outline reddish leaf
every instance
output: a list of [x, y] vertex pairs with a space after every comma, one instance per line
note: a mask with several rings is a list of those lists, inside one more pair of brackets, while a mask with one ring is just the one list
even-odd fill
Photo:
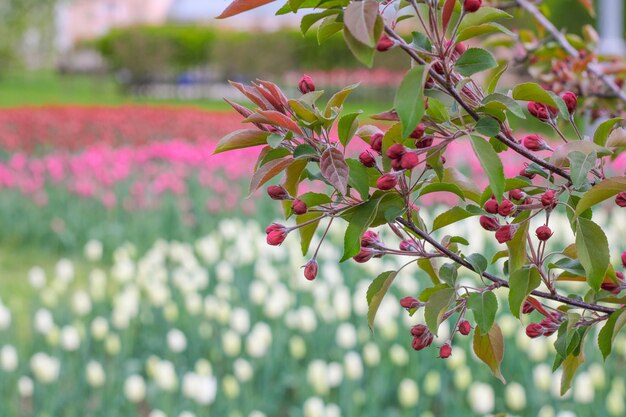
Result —
[[268, 111], [259, 111], [259, 113], [271, 122], [271, 123], [284, 128], [292, 131], [297, 134], [302, 135], [304, 134], [300, 127], [295, 123], [292, 119], [285, 115], [276, 111], [266, 110]]
[[286, 107], [288, 103], [288, 99], [287, 98], [280, 88], [275, 84], [271, 82], [260, 80], [258, 80], [259, 84], [264, 87], [271, 92], [274, 97], [284, 106]]
[[374, 120], [389, 121], [398, 121], [400, 120], [396, 112], [393, 109], [388, 111], [380, 113], [370, 116], [370, 118]]
[[283, 158], [270, 161], [260, 167], [254, 174], [251, 181], [250, 186], [249, 193], [250, 195], [268, 181], [277, 175], [293, 163], [294, 159], [292, 158]]
[[241, 13], [250, 10], [254, 9], [269, 3], [273, 2], [275, 0], [234, 0], [216, 19], [222, 19], [230, 17]]
[[595, 17], [595, 12], [592, 0], [579, 0], [579, 1], [592, 17]]
[[326, 149], [322, 154], [320, 160], [320, 169], [323, 176], [343, 195], [347, 195], [347, 189], [349, 173], [349, 168], [345, 161], [343, 154], [340, 150], [331, 147]]
[[446, 0], [444, 5], [443, 8], [442, 15], [442, 19], [443, 31], [445, 32], [447, 28], [453, 12], [456, 1], [457, 0]]
[[266, 143], [269, 132], [260, 131], [258, 130], [245, 129], [241, 130], [238, 130], [227, 135], [220, 140], [216, 147], [214, 154], [225, 152], [231, 150], [250, 147], [264, 144]]
[[271, 107], [270, 103], [255, 89], [252, 88], [240, 83], [229, 81], [232, 86], [236, 88], [251, 101], [262, 109], [265, 110]]

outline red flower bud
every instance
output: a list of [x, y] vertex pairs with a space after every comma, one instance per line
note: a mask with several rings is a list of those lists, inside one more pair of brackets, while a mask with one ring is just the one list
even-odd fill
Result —
[[510, 241], [514, 236], [517, 230], [518, 226], [519, 225], [503, 225], [496, 231], [495, 236], [498, 242], [502, 244], [503, 243]]
[[523, 302], [522, 309], [522, 313], [524, 314], [528, 314], [532, 313], [535, 309], [535, 307], [532, 303], [527, 300]]
[[419, 159], [417, 154], [413, 152], [408, 152], [401, 156], [400, 162], [401, 168], [407, 170], [411, 170], [416, 167], [419, 163]]
[[527, 178], [532, 180], [536, 175], [537, 174], [533, 173], [528, 172], [525, 168], [521, 170], [520, 169], [519, 175]]
[[378, 189], [383, 190], [389, 190], [394, 188], [397, 184], [397, 178], [395, 174], [384, 174], [377, 180], [376, 185]]
[[267, 192], [270, 198], [274, 200], [284, 200], [290, 198], [289, 194], [285, 188], [281, 186], [277, 185], [272, 185], [267, 188]]
[[463, 6], [463, 10], [467, 13], [471, 13], [475, 12], [480, 9], [480, 8], [482, 4], [482, 0], [464, 0]]
[[418, 325], [413, 326], [410, 331], [412, 336], [417, 337], [415, 338], [420, 337], [424, 335], [425, 334], [429, 333], [429, 331], [426, 325], [422, 324], [418, 324]]
[[439, 356], [440, 358], [445, 359], [450, 357], [452, 353], [452, 349], [450, 344], [448, 342], [440, 347]]
[[541, 202], [544, 207], [550, 207], [554, 208], [555, 207], [557, 202], [555, 200], [554, 195], [555, 197], [555, 192], [551, 190], [547, 190], [541, 197]]
[[481, 215], [479, 221], [481, 226], [486, 230], [490, 231], [494, 231], [498, 230], [500, 226], [499, 221], [495, 218], [487, 216]]
[[421, 138], [422, 139], [415, 140], [415, 144], [418, 149], [421, 149], [426, 148], [432, 146], [434, 138], [434, 136], [432, 135], [426, 135]]
[[553, 118], [558, 114], [558, 110], [554, 107], [535, 102], [528, 102], [527, 108], [530, 114], [536, 118], [540, 120], [545, 122]]
[[[411, 331], [413, 333], [414, 331], [420, 335], [413, 338], [412, 345], [413, 349], [418, 351], [423, 349], [431, 344], [432, 344], [434, 337], [432, 333], [428, 330], [426, 326], [422, 325], [418, 325], [413, 327]], [[415, 328], [419, 326], [419, 330]]]
[[484, 210], [491, 214], [497, 214], [499, 209], [499, 206], [496, 199], [493, 198], [484, 203]]
[[406, 239], [401, 242], [399, 246], [400, 250], [410, 252], [414, 252], [418, 251], [417, 245], [414, 241], [410, 239]]
[[503, 199], [502, 203], [498, 206], [498, 212], [500, 215], [505, 217], [510, 215], [515, 210], [515, 206], [511, 201], [507, 199]]
[[541, 241], [546, 241], [551, 237], [553, 233], [551, 229], [546, 225], [545, 225], [538, 227], [536, 230], [536, 234], [537, 238]]
[[313, 80], [310, 76], [306, 75], [303, 75], [299, 81], [298, 85], [299, 91], [303, 94], [309, 93], [315, 91], [315, 85]]
[[281, 225], [271, 225], [266, 229], [267, 235], [266, 240], [268, 244], [273, 246], [277, 246], [283, 243], [283, 242], [287, 236], [288, 232], [287, 228]]
[[622, 272], [618, 271], [615, 272], [617, 279], [621, 282], [625, 281], [624, 280], [624, 274]]
[[443, 61], [438, 60], [437, 61], [433, 61], [431, 67], [434, 71], [441, 75], [444, 75], [445, 73], [444, 66], [442, 62]]
[[466, 320], [463, 320], [459, 323], [458, 328], [459, 332], [463, 335], [465, 336], [469, 334], [471, 331], [472, 327], [470, 323]]
[[424, 134], [425, 130], [425, 127], [423, 123], [419, 123], [412, 133], [408, 136], [411, 138], [417, 140], [421, 139]]
[[285, 226], [275, 223], [271, 223], [265, 230], [266, 234], [268, 234], [272, 232], [272, 231], [281, 230], [285, 229]]
[[622, 264], [625, 269], [626, 267], [626, 251], [622, 253], [621, 258]]
[[620, 207], [626, 207], [626, 191], [621, 191], [623, 192], [618, 193], [615, 199], [615, 203]]
[[561, 96], [567, 107], [569, 113], [572, 114], [575, 112], [577, 105], [577, 98], [576, 94], [570, 91], [565, 91]]
[[292, 204], [292, 209], [295, 214], [300, 215], [305, 214], [308, 210], [307, 204], [298, 199], [295, 199]]
[[458, 55], [462, 55], [467, 49], [467, 46], [462, 42], [460, 42], [455, 45], [454, 50]]
[[391, 162], [391, 166], [394, 171], [400, 171], [403, 169], [401, 165], [401, 159], [392, 159]]
[[537, 323], [530, 323], [526, 328], [526, 335], [530, 338], [536, 338], [543, 335], [544, 333], [544, 327]]
[[420, 304], [419, 300], [415, 299], [417, 298], [406, 296], [408, 297], [404, 297], [400, 300], [400, 304], [402, 308], [409, 309], [418, 308]]
[[370, 139], [370, 145], [373, 150], [379, 153], [382, 149], [382, 143], [384, 135], [382, 133], [378, 132], [372, 135]]
[[532, 151], [538, 151], [545, 150], [550, 148], [545, 141], [541, 136], [535, 134], [531, 134], [524, 137], [522, 140], [524, 147]]
[[305, 264], [304, 269], [304, 275], [307, 280], [311, 281], [315, 279], [317, 275], [318, 271], [318, 265], [315, 258], [313, 258]]
[[519, 189], [516, 189], [509, 191], [509, 197], [512, 199], [519, 201], [524, 199], [526, 194]]
[[395, 42], [385, 34], [383, 34], [379, 40], [377, 44], [376, 49], [380, 52], [384, 52], [394, 47], [395, 46]]
[[387, 151], [387, 156], [388, 158], [393, 160], [398, 159], [402, 157], [406, 151], [405, 147], [401, 144], [396, 143], [390, 146]]
[[618, 294], [621, 290], [619, 285], [613, 282], [605, 282], [601, 284], [601, 288], [606, 291], [610, 292], [614, 294]]
[[364, 151], [359, 155], [359, 159], [362, 164], [367, 167], [372, 167], [376, 166], [376, 161], [374, 157], [369, 151]]
[[383, 246], [383, 242], [380, 238], [379, 234], [371, 230], [367, 230], [362, 236], [360, 240], [360, 243], [361, 247], [368, 247], [379, 246], [377, 247]]
[[368, 261], [374, 257], [374, 253], [372, 249], [368, 248], [362, 248], [359, 253], [355, 256], [353, 257], [354, 261], [355, 261], [359, 263], [364, 263]]

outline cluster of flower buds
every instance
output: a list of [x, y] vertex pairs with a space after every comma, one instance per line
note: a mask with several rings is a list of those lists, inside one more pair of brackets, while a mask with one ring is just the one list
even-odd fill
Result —
[[360, 243], [361, 249], [359, 253], [352, 258], [359, 263], [364, 263], [375, 257], [380, 258], [384, 254], [378, 253], [377, 249], [381, 249], [384, 248], [384, 243], [376, 232], [369, 230], [362, 235]]
[[419, 324], [412, 327], [410, 332], [413, 337], [412, 346], [414, 350], [419, 351], [431, 345], [434, 339], [434, 335], [430, 331], [426, 325], [422, 324]]
[[[601, 284], [601, 288], [606, 291], [610, 292], [614, 294], [618, 294], [626, 287], [626, 283], [624, 277], [624, 273], [617, 271], [616, 274], [617, 282], [611, 281], [604, 282]], [[622, 256], [626, 255], [626, 251]]]
[[555, 208], [558, 202], [558, 201], [555, 197], [555, 192], [552, 190], [548, 190], [542, 194], [540, 199], [542, 206], [546, 208], [547, 209], [551, 209]]
[[541, 103], [530, 101], [527, 106], [528, 112], [534, 117], [544, 122], [550, 122], [556, 118], [558, 114], [558, 110], [556, 108]]
[[[482, 215], [479, 220], [480, 225], [486, 230], [491, 231], [496, 231], [495, 236], [499, 243], [504, 243], [512, 239], [519, 226], [515, 224], [507, 224], [501, 225], [497, 218], [490, 216]], [[504, 198], [501, 203], [498, 203], [496, 199], [492, 197], [491, 199], [486, 202], [483, 207], [488, 214], [499, 215], [503, 217], [507, 217], [513, 214], [517, 209], [515, 204], [511, 200]], [[523, 193], [519, 190], [514, 190], [518, 192], [512, 194], [517, 198], [514, 199], [524, 199]]]
[[411, 170], [416, 167], [419, 163], [418, 155], [414, 152], [408, 150], [401, 144], [395, 144], [391, 145], [387, 151], [387, 156], [391, 159], [391, 163], [392, 167], [395, 171], [407, 170]]
[[273, 223], [266, 228], [266, 233], [267, 235], [266, 240], [269, 245], [274, 246], [278, 246], [282, 244], [290, 231], [290, 229], [282, 225], [275, 223]]
[[539, 323], [533, 323], [529, 324], [526, 328], [526, 335], [531, 338], [536, 338], [540, 336], [550, 336], [556, 332], [564, 319], [563, 315], [559, 313], [555, 312], [550, 314]]

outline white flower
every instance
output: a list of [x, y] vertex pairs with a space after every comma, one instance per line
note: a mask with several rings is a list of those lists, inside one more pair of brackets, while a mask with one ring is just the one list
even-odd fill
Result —
[[574, 382], [574, 400], [579, 403], [586, 404], [592, 403], [594, 399], [594, 387], [593, 380], [591, 374], [587, 372], [579, 373]]
[[109, 326], [107, 320], [103, 317], [98, 316], [94, 319], [91, 324], [91, 332], [95, 340], [102, 340], [108, 334]]
[[337, 345], [345, 349], [349, 349], [353, 348], [356, 344], [357, 340], [357, 335], [355, 327], [351, 323], [345, 322], [337, 326], [336, 335], [336, 341]]
[[491, 386], [484, 383], [475, 382], [470, 386], [468, 394], [468, 400], [474, 412], [478, 414], [486, 414], [492, 412], [495, 406], [495, 397], [494, 392]]
[[557, 417], [576, 417], [576, 415], [574, 412], [570, 411], [559, 411], [556, 416]]
[[606, 408], [609, 414], [609, 415], [617, 417], [618, 416], [623, 416], [626, 411], [626, 409], [623, 396], [618, 390], [611, 389], [609, 393], [606, 398]]
[[461, 390], [465, 390], [469, 386], [472, 381], [472, 377], [471, 370], [466, 366], [461, 366], [455, 370], [454, 377], [454, 382], [457, 389]]
[[146, 393], [146, 387], [144, 379], [139, 375], [130, 375], [125, 381], [123, 390], [126, 397], [129, 401], [134, 403], [138, 403], [144, 400]]
[[246, 352], [251, 356], [257, 358], [265, 356], [270, 348], [272, 341], [272, 335], [270, 326], [264, 322], [257, 322], [254, 326], [248, 336], [246, 342]]
[[248, 416], [249, 417], [267, 417], [266, 414], [258, 410], [252, 410]]
[[0, 301], [0, 330], [2, 330], [6, 329], [10, 326], [11, 322], [11, 311], [7, 308]]
[[297, 313], [296, 324], [296, 328], [305, 333], [312, 333], [317, 327], [317, 321], [315, 313], [313, 309], [307, 306], [303, 306], [298, 309]]
[[156, 384], [160, 389], [168, 392], [172, 392], [176, 389], [178, 382], [175, 368], [173, 363], [169, 361], [163, 360], [158, 360], [154, 363], [153, 372], [153, 377]]
[[193, 400], [202, 405], [208, 405], [214, 402], [216, 396], [217, 386], [217, 382], [215, 378], [211, 376], [205, 376], [194, 373], [186, 373], [183, 378], [182, 389], [183, 395]]
[[465, 365], [466, 361], [466, 355], [465, 350], [461, 349], [455, 349], [454, 354], [449, 358], [446, 360], [446, 364], [448, 368], [453, 370]]
[[375, 343], [369, 342], [363, 346], [363, 357], [364, 361], [367, 366], [373, 367], [379, 364], [380, 360], [380, 351], [378, 347]]
[[239, 355], [241, 351], [241, 338], [238, 334], [230, 330], [228, 330], [223, 333], [222, 338], [222, 347], [225, 354], [230, 357], [234, 357]]
[[552, 374], [550, 366], [546, 364], [538, 364], [533, 370], [533, 379], [535, 387], [539, 389], [544, 391], [548, 391], [551, 386]]
[[46, 275], [44, 269], [40, 267], [36, 266], [29, 270], [28, 275], [28, 280], [31, 286], [35, 289], [42, 289], [46, 284]]
[[60, 369], [60, 361], [56, 358], [49, 356], [45, 353], [40, 352], [33, 355], [30, 362], [31, 368], [36, 379], [40, 382], [46, 384], [56, 381], [58, 377]]
[[55, 275], [58, 280], [63, 284], [67, 284], [73, 280], [75, 274], [73, 265], [71, 261], [67, 259], [63, 258], [56, 263], [55, 270]]
[[424, 379], [424, 383], [423, 384], [425, 393], [430, 396], [434, 396], [440, 391], [441, 387], [441, 378], [439, 372], [435, 370], [430, 370], [426, 375]]
[[308, 382], [316, 393], [321, 395], [326, 394], [329, 390], [328, 375], [328, 371], [326, 363], [319, 359], [317, 359], [310, 362], [308, 367], [307, 374], [307, 380]]
[[325, 417], [325, 408], [324, 403], [322, 399], [318, 397], [311, 397], [304, 401], [303, 407], [303, 411], [304, 417]]
[[0, 351], [0, 368], [7, 372], [11, 372], [15, 370], [18, 365], [18, 356], [17, 351], [14, 346], [10, 345], [4, 345]]
[[212, 367], [209, 361], [203, 358], [197, 360], [194, 366], [194, 368], [195, 372], [202, 376], [209, 376], [213, 375], [212, 368]]
[[404, 408], [409, 408], [413, 407], [418, 404], [419, 398], [419, 391], [418, 387], [416, 383], [413, 379], [409, 379], [405, 378], [400, 383], [398, 389], [398, 397], [400, 405]]
[[404, 347], [398, 344], [394, 344], [389, 351], [391, 360], [393, 364], [400, 367], [405, 365], [408, 363], [409, 359], [408, 353]]
[[107, 277], [105, 272], [99, 269], [93, 269], [89, 274], [89, 291], [94, 300], [98, 301], [102, 300], [106, 297], [106, 293]]
[[341, 411], [340, 407], [336, 404], [327, 404], [325, 408], [325, 417], [341, 417]]
[[327, 367], [327, 377], [328, 385], [332, 388], [336, 387], [340, 385], [343, 379], [343, 370], [340, 364], [336, 362], [330, 362]]
[[64, 350], [69, 351], [76, 351], [80, 346], [80, 336], [78, 330], [74, 326], [66, 325], [61, 329], [60, 338], [61, 346]]
[[244, 359], [238, 357], [233, 364], [233, 368], [235, 377], [241, 382], [247, 382], [253, 377], [254, 371], [250, 363]]
[[360, 356], [357, 352], [351, 351], [345, 354], [344, 361], [344, 365], [346, 378], [352, 380], [357, 380], [363, 377], [363, 364]]
[[118, 354], [121, 348], [121, 343], [118, 335], [114, 334], [110, 334], [106, 337], [105, 342], [105, 349], [109, 354], [113, 355]]
[[249, 287], [249, 295], [252, 302], [256, 305], [262, 304], [267, 296], [268, 289], [266, 284], [262, 281], [258, 280], [253, 280]]
[[167, 415], [163, 411], [156, 409], [152, 409], [148, 415], [148, 417], [167, 417]]
[[102, 259], [103, 249], [102, 242], [92, 239], [87, 242], [84, 249], [84, 254], [86, 258], [90, 261], [94, 262], [98, 261]]
[[26, 376], [21, 376], [18, 380], [18, 385], [17, 383], [19, 395], [23, 398], [30, 397], [32, 397], [34, 390], [34, 384], [32, 379]]
[[524, 388], [518, 383], [512, 382], [506, 386], [505, 391], [505, 401], [507, 405], [511, 410], [518, 411], [523, 410], [526, 406], [526, 397]]
[[190, 411], [183, 411], [177, 416], [180, 417], [196, 417], [194, 413]]
[[292, 336], [289, 341], [289, 349], [291, 356], [295, 359], [302, 359], [306, 354], [306, 343], [302, 337], [298, 336]]
[[351, 296], [350, 291], [346, 286], [342, 286], [334, 290], [333, 301], [333, 305], [335, 309], [335, 313], [338, 320], [346, 320], [350, 318], [351, 312]]
[[554, 407], [552, 407], [548, 405], [544, 405], [539, 411], [537, 415], [537, 417], [555, 417], [555, 412], [553, 408]]
[[98, 361], [90, 360], [86, 367], [86, 378], [89, 385], [95, 388], [103, 386], [106, 379], [105, 373], [103, 367]]
[[83, 316], [91, 312], [92, 306], [91, 300], [87, 292], [83, 291], [77, 291], [74, 295], [72, 299], [72, 307], [74, 312], [79, 316]]
[[174, 353], [178, 353], [182, 352], [186, 349], [187, 345], [187, 339], [184, 333], [177, 329], [171, 329], [167, 334], [167, 344], [170, 351]]
[[603, 366], [598, 363], [594, 363], [590, 365], [590, 366], [588, 371], [592, 379], [593, 384], [595, 388], [600, 389], [604, 388], [606, 384], [606, 375]]
[[222, 381], [223, 388], [225, 396], [230, 399], [233, 399], [239, 396], [240, 390], [239, 385], [236, 379], [231, 375], [225, 375]]

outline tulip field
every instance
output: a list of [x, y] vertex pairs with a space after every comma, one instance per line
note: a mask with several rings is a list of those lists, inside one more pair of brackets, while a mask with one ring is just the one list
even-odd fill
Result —
[[[340, 263], [343, 234], [335, 228], [318, 254], [319, 276], [313, 283], [303, 278], [301, 266], [306, 263], [297, 240], [288, 238], [279, 248], [266, 245], [264, 227], [282, 216], [263, 193], [248, 195], [247, 182], [259, 150], [252, 147], [234, 154], [211, 156], [220, 137], [240, 127], [240, 118], [231, 113], [198, 109], [124, 105], [117, 107], [29, 107], [0, 109], [0, 415], [32, 417], [190, 417], [199, 416], [250, 417], [418, 417], [499, 415], [553, 417], [622, 416], [626, 413], [626, 335], [618, 335], [614, 352], [604, 365], [596, 347], [591, 348], [566, 397], [559, 396], [560, 375], [550, 373], [554, 357], [553, 338], [528, 339], [521, 323], [508, 313], [506, 289], [497, 290], [506, 349], [502, 372], [508, 383], [502, 385], [470, 352], [471, 337], [456, 336], [450, 359], [441, 360], [435, 347], [414, 353], [409, 328], [421, 320], [420, 311], [411, 318], [398, 302], [401, 297], [418, 294], [429, 278], [419, 269], [404, 268], [380, 308], [373, 331], [368, 328], [366, 290], [374, 276], [399, 266], [396, 259], [376, 259], [364, 264]], [[473, 237], [469, 247], [489, 259], [499, 250], [497, 242], [471, 218], [452, 226]], [[609, 209], [595, 220], [615, 225], [606, 232], [610, 242], [622, 241], [626, 227]], [[447, 160], [471, 177], [476, 167], [461, 143]], [[435, 194], [421, 213], [427, 221], [442, 212], [437, 203], [448, 197]], [[566, 217], [553, 221], [564, 233], [571, 233]], [[476, 275], [460, 269], [461, 280], [477, 280]], [[443, 329], [434, 345], [440, 345], [451, 329]], [[614, 160], [615, 169], [624, 171], [626, 160]], [[511, 174], [520, 170], [512, 164], [504, 166]], [[444, 228], [441, 235], [455, 233]]]

